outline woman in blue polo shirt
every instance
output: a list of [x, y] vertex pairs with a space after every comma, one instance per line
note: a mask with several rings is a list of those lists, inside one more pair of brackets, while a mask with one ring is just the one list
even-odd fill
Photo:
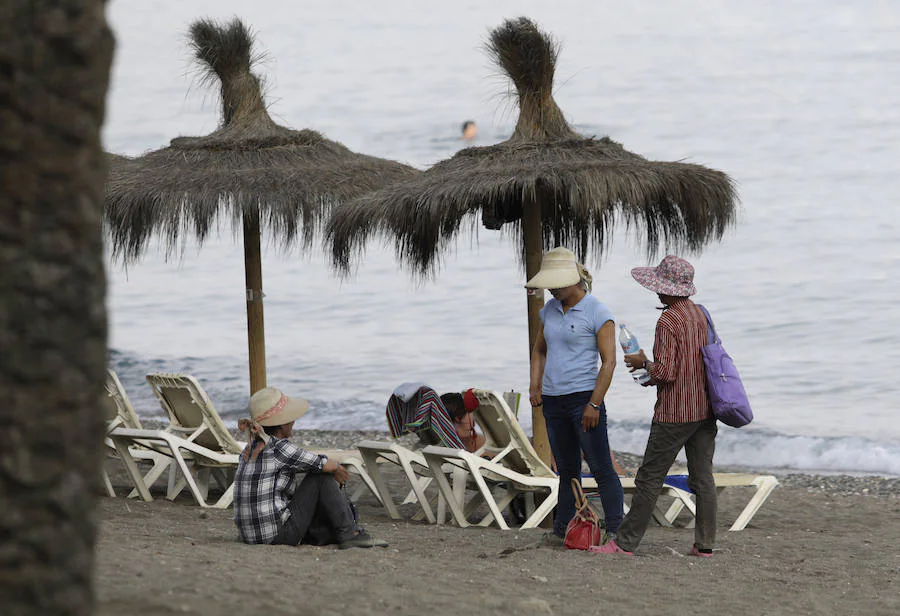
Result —
[[604, 511], [607, 533], [613, 537], [623, 517], [623, 491], [611, 457], [607, 432], [607, 416], [604, 399], [611, 382], [616, 360], [615, 324], [610, 310], [590, 293], [591, 277], [567, 248], [558, 247], [544, 254], [540, 271], [524, 286], [536, 289], [548, 289], [553, 297], [540, 311], [542, 326], [538, 332], [531, 359], [530, 401], [533, 406], [542, 406], [551, 448], [560, 478], [560, 486], [553, 536], [547, 537], [551, 543], [561, 544], [568, 524], [574, 515], [574, 495], [569, 487], [573, 478], [581, 479], [582, 453], [596, 481]]

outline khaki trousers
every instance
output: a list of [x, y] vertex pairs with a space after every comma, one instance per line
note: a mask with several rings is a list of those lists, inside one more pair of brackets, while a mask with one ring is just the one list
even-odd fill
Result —
[[713, 549], [716, 535], [717, 492], [713, 476], [713, 461], [717, 429], [716, 420], [712, 418], [701, 422], [681, 423], [652, 423], [644, 458], [635, 478], [635, 491], [629, 512], [618, 529], [616, 544], [626, 551], [632, 551], [640, 544], [649, 523], [666, 476], [680, 450], [684, 447], [687, 460], [690, 489], [696, 494], [696, 519], [694, 544], [699, 549]]

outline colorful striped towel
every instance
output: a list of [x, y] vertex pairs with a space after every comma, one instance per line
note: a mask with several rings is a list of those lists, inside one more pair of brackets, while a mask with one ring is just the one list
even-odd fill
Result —
[[423, 441], [457, 449], [464, 449], [464, 445], [457, 433], [451, 418], [436, 392], [428, 386], [422, 386], [407, 403], [396, 395], [391, 395], [386, 408], [386, 415], [391, 435], [396, 438], [408, 432], [416, 433]]

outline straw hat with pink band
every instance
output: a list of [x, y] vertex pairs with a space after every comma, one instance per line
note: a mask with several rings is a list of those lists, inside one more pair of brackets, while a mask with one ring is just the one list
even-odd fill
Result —
[[303, 416], [309, 408], [309, 402], [301, 398], [290, 398], [275, 387], [268, 387], [255, 392], [250, 399], [250, 419], [244, 418], [239, 420], [238, 427], [241, 432], [247, 432], [263, 441], [265, 445], [271, 438], [262, 428], [286, 424], [296, 420]]

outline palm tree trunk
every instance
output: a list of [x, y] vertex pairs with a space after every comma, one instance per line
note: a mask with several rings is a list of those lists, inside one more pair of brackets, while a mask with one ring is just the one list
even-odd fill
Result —
[[100, 136], [114, 41], [104, 18], [104, 0], [3, 0], [0, 21], [0, 246], [0, 419], [3, 434], [0, 452], [0, 572], [0, 612], [25, 616], [50, 614], [87, 615], [94, 609], [91, 579], [96, 524], [95, 510], [103, 457], [101, 398], [107, 358], [104, 266], [101, 227], [105, 165]]
[[267, 386], [265, 347], [263, 294], [262, 290], [261, 237], [259, 211], [249, 213], [245, 212], [243, 218], [243, 237], [245, 261], [246, 302], [248, 333], [248, 343], [250, 390], [251, 395]]
[[[540, 268], [542, 252], [541, 202], [539, 196], [531, 195], [525, 197], [523, 205], [522, 230], [525, 250], [526, 280], [536, 275]], [[551, 454], [546, 427], [541, 407], [532, 407], [533, 444], [537, 453], [544, 462], [550, 465]], [[539, 313], [544, 304], [543, 291], [539, 289], [537, 293], [528, 292], [527, 297], [527, 305], [529, 340], [529, 365], [532, 352], [541, 323]]]

